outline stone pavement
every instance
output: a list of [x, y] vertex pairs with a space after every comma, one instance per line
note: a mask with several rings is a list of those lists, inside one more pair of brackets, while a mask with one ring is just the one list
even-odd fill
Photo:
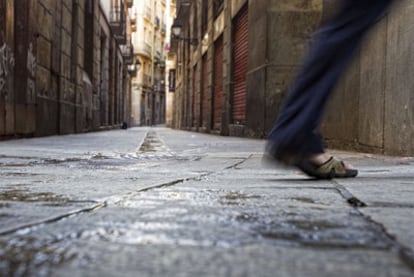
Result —
[[414, 159], [335, 151], [335, 155], [350, 162], [361, 171], [358, 178], [321, 181], [313, 180], [290, 168], [269, 168], [261, 166], [261, 157], [264, 144], [262, 140], [216, 136], [161, 128], [136, 128], [75, 135], [5, 141], [0, 142], [0, 276], [355, 276], [414, 276]]

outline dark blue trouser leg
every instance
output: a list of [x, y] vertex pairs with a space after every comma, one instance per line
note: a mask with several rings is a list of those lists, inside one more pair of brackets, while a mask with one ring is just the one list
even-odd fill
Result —
[[302, 158], [311, 154], [324, 153], [322, 142], [317, 130], [321, 121], [326, 102], [334, 86], [345, 69], [350, 62], [353, 54], [358, 47], [363, 36], [370, 27], [375, 24], [393, 0], [345, 0], [341, 10], [332, 20], [317, 31], [315, 43], [307, 57], [299, 74], [294, 81], [292, 88], [285, 101], [278, 119], [268, 138], [267, 151], [279, 158], [285, 155], [293, 154]]

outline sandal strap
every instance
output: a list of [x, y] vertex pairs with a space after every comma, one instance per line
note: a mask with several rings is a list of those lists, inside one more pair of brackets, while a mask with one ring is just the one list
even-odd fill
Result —
[[317, 172], [321, 174], [326, 174], [330, 173], [334, 168], [336, 174], [338, 174], [343, 175], [347, 173], [347, 169], [346, 169], [344, 164], [343, 161], [337, 160], [336, 158], [332, 157], [328, 160], [328, 161], [321, 165], [316, 169]]
[[330, 159], [320, 166], [316, 166], [308, 161], [302, 161], [296, 165], [298, 168], [308, 175], [315, 178], [320, 179], [345, 178], [352, 177], [357, 177], [358, 171], [354, 169], [347, 169], [345, 163], [333, 157], [330, 158]]

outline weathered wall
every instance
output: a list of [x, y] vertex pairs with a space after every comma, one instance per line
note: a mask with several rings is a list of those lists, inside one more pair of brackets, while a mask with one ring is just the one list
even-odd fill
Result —
[[[414, 80], [411, 76], [414, 71], [414, 16], [414, 0], [397, 1], [392, 12], [379, 21], [366, 38], [346, 73], [339, 82], [330, 100], [322, 126], [322, 131], [329, 145], [340, 148], [391, 154], [414, 155], [414, 143], [412, 139], [414, 132], [414, 96], [412, 92]], [[334, 16], [342, 0], [248, 0], [249, 39], [248, 43], [249, 51], [247, 82], [247, 120], [244, 132], [247, 136], [265, 137], [272, 127], [279, 112], [279, 108], [302, 61], [312, 41], [312, 35], [319, 25]], [[215, 73], [213, 65], [214, 49], [214, 41], [222, 34], [224, 39], [223, 70], [223, 101], [222, 124], [217, 133], [225, 135], [232, 133], [230, 116], [231, 106], [232, 81], [230, 77], [232, 72], [232, 19], [246, 1], [238, 0], [225, 3], [223, 13], [217, 17], [213, 16], [212, 0], [208, 2], [208, 27], [205, 33], [197, 33], [202, 45], [194, 49], [187, 43], [179, 42], [177, 50], [177, 89], [175, 95], [175, 127], [180, 128], [211, 132], [214, 78]], [[200, 120], [201, 116], [194, 107], [192, 102], [201, 103], [200, 96], [192, 93], [201, 91], [202, 86], [208, 95], [207, 108], [203, 113], [207, 120]], [[181, 17], [185, 36], [191, 36], [193, 32], [194, 10], [189, 9], [190, 16]], [[201, 62], [204, 54], [207, 59], [207, 78], [203, 84], [192, 84], [194, 76], [202, 81]], [[197, 18], [203, 18], [199, 9]], [[195, 65], [198, 71], [194, 74]], [[202, 122], [202, 126], [198, 126], [198, 122]]]
[[258, 0], [249, 2], [249, 67], [247, 79], [248, 87], [247, 104], [247, 119], [248, 135], [262, 138], [271, 128], [277, 116], [281, 102], [289, 87], [290, 81], [300, 64], [301, 58], [307, 50], [311, 34], [319, 23], [322, 9], [322, 1], [318, 0], [307, 1], [297, 0]]
[[8, 136], [14, 134], [14, 124], [15, 120], [14, 115], [14, 105], [13, 105], [15, 96], [14, 89], [14, 79], [15, 57], [14, 38], [15, 40], [14, 8], [13, 1], [11, 0], [0, 2], [0, 136]]
[[[356, 146], [356, 137], [358, 136], [359, 130], [358, 124], [359, 120], [364, 120], [363, 116], [358, 112], [360, 101], [367, 101], [360, 98], [360, 87], [362, 83], [360, 79], [365, 77], [360, 74], [361, 64], [360, 57], [363, 58], [361, 51], [357, 51], [354, 57], [354, 59], [346, 73], [339, 81], [335, 90], [332, 95], [327, 107], [325, 119], [322, 125], [323, 135], [332, 143], [340, 140], [342, 145], [351, 149]], [[340, 1], [336, 0], [325, 1], [323, 9], [323, 18], [326, 20], [333, 15], [332, 8], [333, 7], [337, 6]], [[372, 43], [381, 47], [376, 41]], [[371, 66], [375, 67], [375, 63], [373, 60]], [[377, 51], [381, 51], [378, 47]]]
[[[61, 38], [62, 40], [63, 10], [62, 1], [56, 1], [53, 6], [48, 1], [39, 1], [37, 6], [38, 12], [38, 26], [42, 26], [38, 32], [37, 42], [39, 46], [39, 52], [37, 56], [37, 102], [37, 125], [38, 127], [36, 131], [37, 135], [54, 135], [59, 127], [59, 105], [58, 103], [60, 87], [60, 76], [62, 61], [61, 55], [62, 47]], [[49, 124], [42, 123], [47, 121]]]
[[[232, 96], [233, 84], [232, 76], [233, 68], [233, 19], [244, 5], [248, 4], [249, 38], [249, 53], [247, 83], [247, 107], [246, 126], [236, 126], [243, 128], [240, 132], [250, 136], [263, 137], [274, 122], [278, 111], [278, 107], [289, 85], [290, 79], [296, 70], [309, 42], [311, 33], [319, 22], [322, 10], [322, 0], [303, 1], [299, 0], [292, 1], [266, 0], [223, 1], [223, 11], [218, 15], [214, 16], [213, 1], [208, 1], [207, 12], [207, 28], [203, 34], [201, 21], [203, 17], [201, 6], [195, 9], [196, 1], [188, 9], [185, 16], [180, 15], [178, 19], [183, 26], [183, 37], [192, 37], [196, 35], [200, 42], [197, 48], [181, 41], [177, 42], [178, 46], [176, 50], [177, 72], [175, 99], [174, 120], [176, 128], [198, 130], [204, 132], [213, 132], [225, 135], [235, 131], [231, 127]], [[213, 62], [215, 54], [214, 43], [221, 35], [223, 39], [223, 95], [221, 121], [221, 127], [217, 130], [212, 130], [212, 124], [215, 78]], [[206, 108], [200, 114], [197, 108], [201, 102], [200, 95], [194, 95], [194, 92], [204, 92]], [[203, 55], [207, 63], [206, 70], [206, 78], [202, 78], [202, 65]], [[193, 77], [199, 78], [198, 84], [193, 84]], [[194, 75], [194, 68], [198, 69]], [[198, 30], [194, 31], [195, 26]]]
[[[18, 0], [14, 2], [14, 30], [15, 34], [14, 38], [15, 52], [14, 83], [13, 90], [14, 97], [10, 98], [9, 107], [15, 113], [7, 121], [14, 125], [9, 125], [8, 134], [18, 134], [25, 135], [32, 134], [36, 128], [35, 114], [36, 104], [36, 89], [37, 59], [36, 55], [37, 49], [36, 15], [37, 7], [36, 3], [31, 1], [26, 1]], [[13, 117], [15, 121], [9, 121]]]
[[40, 136], [56, 134], [64, 134], [96, 130], [103, 126], [121, 124], [129, 110], [127, 107], [129, 83], [118, 41], [114, 37], [113, 31], [102, 11], [98, 0], [89, 1], [77, 0], [59, 0], [55, 1], [45, 0], [32, 1], [22, 0], [7, 0], [0, 3], [0, 139], [9, 138], [13, 136]]
[[[411, 138], [414, 134], [414, 98], [412, 91], [414, 80], [411, 76], [414, 71], [413, 43], [414, 33], [414, 20], [412, 16], [414, 9], [414, 0], [405, 0], [397, 3], [390, 13], [377, 23], [373, 30], [369, 33], [347, 72], [339, 82], [330, 100], [322, 127], [323, 132], [329, 146], [340, 148], [389, 154], [410, 155], [414, 154], [414, 144]], [[265, 136], [272, 126], [278, 114], [280, 105], [307, 49], [313, 32], [321, 22], [329, 19], [336, 11], [340, 1], [336, 0], [312, 1], [275, 1], [258, 0], [249, 2], [249, 55], [248, 90], [248, 134], [257, 137]]]
[[399, 2], [386, 17], [379, 22], [365, 40], [351, 67], [338, 85], [329, 105], [323, 127], [324, 134], [331, 146], [343, 148], [384, 153], [388, 154], [409, 155], [414, 155], [414, 144], [412, 138], [414, 134], [414, 96], [412, 92], [414, 81], [411, 76], [414, 71], [413, 41], [414, 37], [414, 20], [412, 16], [414, 9], [414, 0], [405, 0]]
[[110, 75], [110, 48], [111, 42], [110, 27], [108, 23], [104, 17], [100, 17], [100, 30], [101, 34], [100, 51], [100, 67], [99, 65], [100, 73], [100, 83], [99, 87], [100, 93], [100, 111], [101, 125], [109, 125], [109, 105]]
[[387, 35], [387, 52], [384, 69], [386, 71], [385, 88], [385, 111], [384, 134], [384, 149], [385, 153], [395, 153], [407, 155], [414, 155], [414, 96], [413, 92], [414, 84], [414, 80], [413, 76], [414, 72], [414, 16], [414, 1], [410, 0], [401, 1], [401, 2], [390, 16], [388, 20]]

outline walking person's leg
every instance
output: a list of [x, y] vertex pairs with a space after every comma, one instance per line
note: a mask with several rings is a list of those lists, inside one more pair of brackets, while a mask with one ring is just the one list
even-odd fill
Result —
[[[299, 165], [305, 163], [312, 162], [318, 166], [327, 160], [318, 130], [327, 100], [333, 88], [351, 60], [353, 54], [358, 47], [363, 36], [370, 27], [375, 24], [393, 0], [344, 0], [343, 6], [337, 15], [329, 22], [318, 30], [315, 42], [302, 67], [301, 71], [294, 81], [290, 92], [285, 101], [275, 125], [269, 135], [266, 150], [269, 155], [284, 163]], [[357, 171], [348, 170], [350, 174], [317, 175], [305, 168], [300, 168], [307, 173], [319, 178], [344, 177], [349, 175], [356, 176]], [[347, 169], [345, 164], [336, 162], [333, 166], [338, 171]]]

